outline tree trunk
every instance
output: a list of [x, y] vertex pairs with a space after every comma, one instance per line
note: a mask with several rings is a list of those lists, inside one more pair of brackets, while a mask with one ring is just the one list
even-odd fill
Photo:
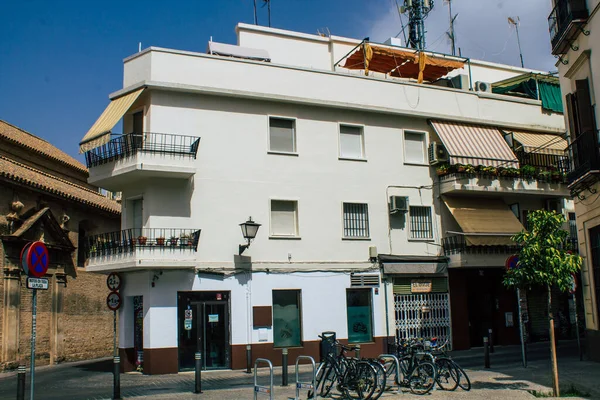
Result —
[[551, 286], [549, 285], [547, 286], [548, 294], [548, 307], [550, 338], [551, 358], [552, 366], [552, 370], [553, 392], [554, 397], [559, 397], [560, 395], [559, 385], [558, 370], [556, 352], [556, 348], [554, 326], [554, 318], [552, 308], [552, 301]]

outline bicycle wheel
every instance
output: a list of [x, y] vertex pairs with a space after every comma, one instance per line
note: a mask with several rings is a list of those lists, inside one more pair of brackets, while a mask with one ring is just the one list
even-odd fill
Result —
[[422, 395], [427, 393], [432, 390], [435, 384], [436, 378], [436, 369], [433, 363], [427, 362], [422, 362], [417, 364], [408, 377], [408, 381], [410, 389], [413, 394]]
[[363, 361], [357, 361], [354, 365], [350, 365], [348, 370], [343, 379], [342, 387], [343, 393], [346, 398], [362, 400], [371, 399], [377, 385], [377, 374], [373, 366], [369, 362]]
[[323, 378], [320, 385], [319, 392], [320, 397], [326, 397], [330, 394], [331, 390], [337, 379], [337, 373], [333, 365], [328, 365], [325, 372], [323, 374]]
[[388, 389], [387, 384], [387, 379], [393, 376], [393, 380], [395, 385], [399, 385], [400, 384], [397, 373], [397, 367], [395, 361], [391, 359], [387, 359], [383, 365], [386, 372], [386, 390]]
[[469, 378], [465, 371], [455, 362], [453, 360], [453, 363], [455, 366], [458, 376], [458, 386], [462, 389], [468, 392], [471, 388], [471, 383]]
[[376, 372], [376, 387], [372, 397], [373, 400], [377, 400], [383, 393], [386, 390], [387, 376], [385, 368], [377, 360], [373, 360], [370, 362]]
[[450, 391], [454, 391], [458, 386], [459, 379], [458, 376], [458, 372], [454, 363], [450, 359], [446, 358], [436, 358], [435, 365], [437, 373], [436, 381], [439, 387], [443, 390]]

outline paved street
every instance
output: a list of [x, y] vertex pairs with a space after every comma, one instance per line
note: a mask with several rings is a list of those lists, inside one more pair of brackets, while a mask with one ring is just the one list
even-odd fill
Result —
[[[533, 390], [550, 393], [550, 383], [549, 354], [547, 342], [529, 347], [530, 362], [528, 368], [523, 368], [520, 363], [519, 347], [497, 348], [492, 357], [492, 367], [489, 371], [482, 368], [482, 350], [478, 349], [455, 353], [454, 357], [467, 369], [473, 385], [471, 392], [465, 392], [459, 389], [455, 392], [436, 391], [427, 398], [438, 399], [535, 399], [528, 391]], [[128, 399], [252, 399], [253, 376], [242, 371], [211, 371], [202, 373], [204, 394], [193, 395], [194, 373], [182, 373], [175, 375], [150, 376], [134, 373], [121, 375], [121, 395]], [[110, 399], [112, 388], [111, 359], [91, 362], [70, 363], [52, 367], [41, 367], [36, 370], [36, 399], [53, 400]], [[581, 391], [589, 393], [591, 397], [600, 399], [600, 363], [579, 361], [573, 342], [559, 345], [559, 367], [562, 387], [573, 385]], [[14, 399], [16, 395], [16, 374], [11, 372], [0, 375], [0, 399]], [[275, 368], [275, 378], [274, 399], [284, 399], [295, 396], [293, 386], [281, 388], [281, 368]], [[410, 394], [403, 396], [393, 393], [385, 393], [382, 399], [417, 397]], [[261, 384], [268, 381], [267, 370], [260, 370], [259, 377]], [[301, 377], [308, 381], [308, 370], [303, 366]], [[290, 382], [294, 381], [293, 365], [290, 369]], [[304, 391], [302, 398], [307, 398]]]

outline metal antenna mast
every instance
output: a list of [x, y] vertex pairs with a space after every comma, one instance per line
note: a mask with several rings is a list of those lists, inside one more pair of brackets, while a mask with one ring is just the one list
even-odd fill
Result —
[[254, 0], [254, 24], [257, 25], [258, 23], [257, 19], [257, 15], [256, 0]]
[[509, 24], [510, 24], [515, 26], [518, 44], [520, 56], [521, 66], [523, 69], [524, 67], [523, 55], [520, 41], [519, 30], [520, 19], [517, 15], [516, 20], [514, 18], [510, 17], [508, 19]]
[[456, 55], [456, 38], [455, 34], [454, 25], [455, 21], [458, 16], [458, 14], [454, 15], [452, 13], [452, 0], [444, 0], [448, 5], [449, 6], [449, 10], [450, 28], [447, 34], [451, 42], [451, 47], [452, 55]]
[[407, 12], [408, 10], [409, 18], [409, 33], [408, 46], [417, 49], [424, 50], [426, 46], [425, 35], [426, 33], [424, 23], [425, 19], [434, 6], [434, 0], [404, 0], [404, 8], [400, 11]]
[[264, 1], [263, 8], [265, 4], [266, 5], [267, 5], [268, 11], [268, 26], [271, 27], [271, 0], [262, 0]]

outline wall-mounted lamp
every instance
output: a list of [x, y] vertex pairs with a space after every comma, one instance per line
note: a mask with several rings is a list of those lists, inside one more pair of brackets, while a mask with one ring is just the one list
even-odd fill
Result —
[[239, 256], [250, 246], [251, 242], [256, 236], [258, 230], [261, 224], [255, 223], [250, 216], [247, 221], [243, 223], [239, 224], [241, 228], [243, 236], [247, 241], [247, 244], [243, 245], [239, 245]]

